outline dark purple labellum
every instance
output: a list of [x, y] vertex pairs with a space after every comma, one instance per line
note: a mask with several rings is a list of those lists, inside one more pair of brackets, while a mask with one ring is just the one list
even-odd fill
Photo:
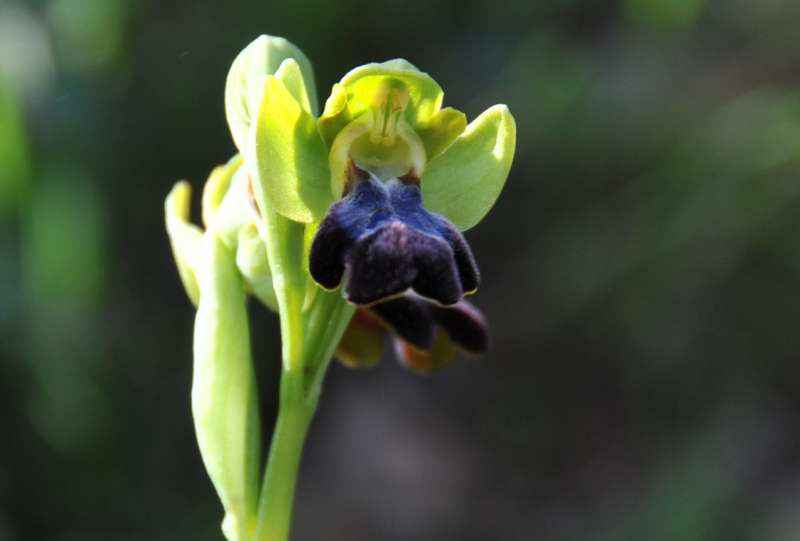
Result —
[[346, 268], [350, 273], [345, 288], [345, 297], [355, 304], [368, 305], [403, 293], [409, 289], [442, 305], [454, 305], [465, 295], [478, 289], [479, 273], [470, 248], [461, 233], [446, 219], [424, 209], [418, 182], [409, 182], [409, 176], [385, 182], [354, 168], [357, 173], [352, 175], [346, 196], [331, 207], [320, 225], [311, 248], [309, 270], [315, 281], [327, 289], [334, 289], [341, 284]]

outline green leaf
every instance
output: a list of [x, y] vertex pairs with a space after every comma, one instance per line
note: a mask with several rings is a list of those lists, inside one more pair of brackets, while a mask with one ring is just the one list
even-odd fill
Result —
[[197, 274], [201, 294], [195, 321], [194, 338], [194, 359], [192, 393], [192, 411], [202, 459], [226, 512], [223, 530], [228, 541], [243, 541], [251, 539], [255, 528], [260, 462], [260, 428], [257, 393], [252, 362], [244, 285], [236, 267], [234, 254], [212, 231], [203, 236], [201, 260]]
[[13, 92], [0, 81], [0, 218], [6, 213], [16, 209], [26, 192], [30, 169], [29, 151], [21, 105]]
[[441, 110], [427, 122], [417, 127], [416, 131], [423, 143], [425, 147], [428, 159], [431, 160], [437, 156], [456, 140], [461, 133], [463, 133], [467, 125], [467, 120], [464, 113], [452, 108], [448, 107]]
[[253, 136], [257, 172], [256, 179], [268, 200], [278, 213], [294, 221], [307, 223], [321, 220], [334, 198], [331, 190], [328, 166], [328, 156], [324, 143], [317, 130], [315, 118], [298, 103], [282, 80], [269, 75], [264, 81], [257, 121]]
[[188, 296], [194, 305], [198, 304], [200, 295], [197, 277], [197, 270], [200, 264], [200, 257], [203, 233], [199, 228], [188, 221], [190, 209], [191, 188], [188, 182], [182, 181], [174, 186], [167, 197], [165, 203], [165, 216], [166, 226], [173, 254], [180, 277]]
[[506, 105], [497, 105], [488, 109], [467, 126], [466, 130], [441, 154], [429, 163], [421, 181], [423, 200], [427, 209], [443, 215], [463, 231], [475, 226], [491, 209], [503, 188], [513, 160], [516, 141], [516, 126], [513, 118]]
[[250, 126], [256, 115], [264, 77], [275, 73], [284, 61], [290, 58], [296, 61], [302, 76], [301, 82], [308, 100], [308, 109], [315, 115], [317, 111], [317, 100], [312, 65], [299, 48], [283, 38], [266, 35], [262, 35], [241, 51], [234, 61], [227, 77], [225, 91], [225, 107], [228, 123], [235, 143], [240, 152], [245, 152], [248, 140]]
[[347, 93], [349, 118], [353, 119], [374, 105], [376, 96], [386, 85], [404, 88], [408, 93], [409, 101], [405, 116], [412, 127], [428, 121], [440, 110], [443, 98], [443, 91], [436, 81], [427, 74], [417, 69], [414, 65], [403, 59], [395, 59], [381, 63], [372, 63], [355, 68], [343, 77], [340, 83]]

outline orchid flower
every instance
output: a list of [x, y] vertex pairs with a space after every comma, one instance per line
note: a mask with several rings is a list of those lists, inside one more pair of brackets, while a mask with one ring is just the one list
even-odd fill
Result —
[[[334, 354], [351, 367], [372, 364], [382, 355], [384, 337], [393, 334], [396, 354], [407, 367], [422, 374], [449, 364], [458, 352], [481, 354], [488, 348], [488, 329], [483, 315], [463, 297], [476, 292], [480, 279], [476, 260], [462, 232], [478, 224], [496, 202], [511, 168], [516, 136], [514, 119], [504, 105], [492, 106], [468, 124], [465, 114], [443, 105], [443, 90], [432, 78], [401, 58], [355, 68], [335, 84], [319, 115], [311, 63], [297, 47], [282, 38], [261, 35], [234, 59], [225, 86], [225, 109], [237, 156], [213, 171], [204, 188], [202, 200], [204, 230], [189, 221], [190, 189], [186, 182], [177, 183], [165, 202], [166, 226], [181, 281], [196, 308], [192, 408], [201, 455], [224, 508], [223, 532], [229, 541], [284, 541], [288, 539], [296, 477], [306, 433], [317, 407], [323, 378]], [[246, 301], [249, 295], [280, 316], [282, 348], [280, 407], [264, 475], [258, 474], [261, 443], [257, 386], [250, 348]]]

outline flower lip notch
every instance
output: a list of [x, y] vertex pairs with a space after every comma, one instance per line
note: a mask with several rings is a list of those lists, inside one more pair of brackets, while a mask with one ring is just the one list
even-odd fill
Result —
[[332, 206], [321, 223], [311, 246], [309, 268], [312, 277], [321, 286], [329, 290], [337, 288], [348, 274], [343, 292], [348, 301], [360, 305], [369, 305], [398, 296], [410, 290], [421, 296], [444, 306], [454, 305], [465, 295], [475, 291], [479, 283], [479, 272], [471, 250], [461, 233], [446, 219], [423, 208], [419, 179], [413, 170], [403, 176], [382, 181], [369, 171], [360, 168], [351, 161], [348, 165], [348, 177], [343, 198]]

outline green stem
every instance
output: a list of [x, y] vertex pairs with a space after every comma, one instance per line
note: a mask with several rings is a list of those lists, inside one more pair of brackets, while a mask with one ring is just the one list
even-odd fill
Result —
[[312, 374], [323, 361], [324, 351], [331, 339], [331, 333], [343, 323], [345, 327], [350, 318], [341, 323], [338, 316], [342, 306], [347, 304], [342, 297], [340, 291], [326, 291], [318, 290], [313, 303], [308, 312], [306, 319], [305, 331], [306, 339], [305, 345], [306, 363], [306, 375]]
[[305, 294], [306, 277], [303, 271], [304, 224], [294, 222], [278, 214], [274, 209], [263, 202], [261, 208], [262, 221], [257, 222], [259, 233], [266, 244], [280, 316], [283, 368], [287, 371], [298, 369], [302, 363], [304, 340], [303, 331], [302, 310]]
[[304, 295], [303, 289], [295, 284], [291, 284], [284, 282], [281, 287], [277, 296], [279, 305], [282, 345], [283, 367], [284, 371], [298, 372], [302, 371], [302, 363], [304, 344], [303, 324], [301, 311]]
[[255, 541], [287, 541], [289, 537], [296, 481], [305, 438], [319, 400], [321, 385], [331, 357], [355, 309], [345, 301], [338, 292], [320, 292], [325, 296], [318, 299], [307, 315], [304, 336], [304, 366], [310, 370], [284, 369], [281, 381], [280, 407], [269, 455], [259, 503]]
[[305, 438], [317, 404], [317, 400], [307, 400], [303, 391], [302, 373], [297, 372], [284, 372], [281, 383], [281, 394], [280, 407], [271, 446], [259, 504], [255, 541], [287, 541], [289, 537], [297, 476]]
[[307, 381], [306, 392], [308, 397], [318, 397], [321, 391], [321, 386], [336, 349], [355, 311], [355, 307], [344, 300], [339, 293], [335, 291], [337, 298], [330, 310], [327, 324], [321, 332], [322, 337], [313, 351], [315, 357], [313, 368]]

